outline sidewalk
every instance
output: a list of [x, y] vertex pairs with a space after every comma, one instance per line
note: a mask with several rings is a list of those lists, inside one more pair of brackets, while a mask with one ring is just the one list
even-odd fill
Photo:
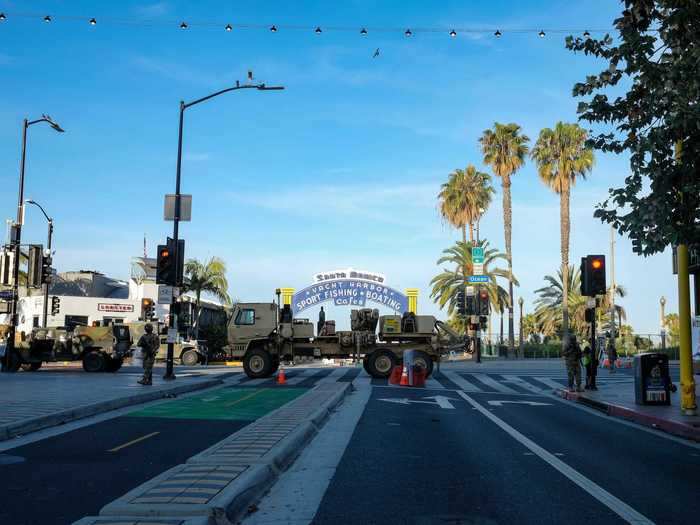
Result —
[[145, 387], [136, 383], [142, 373], [138, 367], [126, 367], [116, 373], [89, 374], [74, 368], [49, 368], [30, 373], [24, 372], [0, 375], [0, 441], [39, 430], [108, 411], [221, 384], [223, 377], [232, 374], [230, 368], [215, 369], [211, 368], [176, 370], [177, 380], [166, 383], [162, 378], [164, 367], [155, 367], [153, 386]]
[[[570, 392], [563, 388], [557, 390], [557, 394], [562, 398], [581, 403], [602, 411], [611, 416], [629, 420], [642, 425], [665, 431], [670, 434], [700, 442], [700, 416], [685, 416], [681, 414], [679, 393], [680, 385], [678, 391], [671, 393], [671, 406], [657, 406], [639, 405], [635, 404], [634, 384], [630, 383], [601, 385], [598, 391]], [[700, 377], [696, 376], [696, 395], [698, 395], [698, 384]]]

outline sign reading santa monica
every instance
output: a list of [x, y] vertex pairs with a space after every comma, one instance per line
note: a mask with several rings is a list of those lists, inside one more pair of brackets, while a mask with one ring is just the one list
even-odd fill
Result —
[[365, 307], [368, 301], [384, 306], [399, 314], [408, 310], [408, 301], [406, 296], [400, 292], [387, 286], [385, 276], [375, 272], [360, 271], [349, 268], [345, 270], [338, 270], [327, 272], [321, 272], [314, 275], [314, 284], [294, 293], [292, 300], [292, 308], [295, 314], [314, 306], [331, 301], [337, 306], [350, 306]]

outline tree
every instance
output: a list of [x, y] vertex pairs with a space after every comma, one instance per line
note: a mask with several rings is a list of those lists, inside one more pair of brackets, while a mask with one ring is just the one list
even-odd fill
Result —
[[664, 327], [667, 333], [668, 343], [669, 346], [678, 346], [680, 339], [680, 332], [679, 317], [677, 313], [667, 314], [664, 318]]
[[[587, 333], [587, 326], [585, 319], [586, 298], [580, 295], [580, 270], [571, 265], [568, 269], [566, 282], [563, 278], [563, 272], [560, 267], [555, 276], [549, 275], [544, 276], [547, 285], [535, 291], [538, 297], [535, 301], [535, 317], [544, 335], [549, 336], [561, 333], [561, 329], [563, 322], [563, 299], [565, 294], [564, 289], [566, 288], [567, 303], [569, 315], [570, 329], [581, 338]], [[566, 283], [566, 287], [562, 284]]]
[[195, 296], [195, 306], [196, 310], [194, 323], [195, 337], [198, 337], [199, 327], [199, 320], [201, 309], [201, 295], [203, 292], [212, 294], [226, 304], [230, 304], [231, 300], [228, 294], [228, 282], [226, 276], [226, 267], [225, 262], [221, 259], [213, 256], [205, 265], [196, 259], [191, 259], [186, 262], [184, 270], [185, 274], [185, 282], [183, 288], [183, 292], [194, 292]]
[[540, 325], [537, 321], [536, 316], [532, 313], [528, 313], [523, 317], [522, 322], [523, 339], [529, 342], [541, 333], [541, 329]]
[[[561, 266], [563, 273], [563, 281], [568, 281], [570, 225], [570, 192], [575, 183], [577, 178], [584, 178], [592, 169], [594, 160], [592, 150], [585, 145], [587, 135], [585, 131], [576, 124], [558, 122], [553, 129], [547, 128], [542, 129], [530, 156], [536, 163], [539, 175], [544, 184], [560, 196], [560, 236]], [[562, 326], [563, 336], [568, 332], [568, 289], [563, 287], [563, 307]], [[562, 336], [562, 345], [566, 345], [566, 338]]]
[[[450, 248], [443, 250], [443, 254], [437, 262], [437, 265], [450, 264], [454, 269], [444, 268], [442, 272], [431, 280], [432, 289], [431, 298], [442, 308], [447, 306], [450, 317], [456, 310], [456, 297], [458, 292], [464, 291], [465, 279], [462, 272], [465, 267], [468, 275], [472, 275], [473, 267], [471, 253], [472, 243], [457, 242]], [[488, 277], [489, 282], [479, 285], [486, 288], [489, 294], [489, 300], [493, 308], [498, 304], [499, 300], [503, 302], [507, 301], [507, 293], [498, 283], [497, 278], [509, 278], [507, 270], [493, 267], [500, 260], [507, 260], [506, 255], [496, 249], [490, 248], [488, 241], [484, 240], [478, 244], [484, 248], [484, 255], [483, 274]], [[517, 279], [513, 276], [514, 283], [518, 285]]]
[[[579, 120], [607, 126], [588, 140], [590, 145], [602, 151], [620, 153], [626, 150], [630, 152], [631, 174], [626, 178], [624, 187], [611, 189], [607, 200], [598, 205], [594, 215], [640, 243], [639, 252], [647, 255], [662, 251], [668, 244], [691, 244], [698, 241], [697, 226], [700, 222], [700, 129], [700, 77], [697, 70], [700, 57], [700, 34], [697, 23], [700, 18], [700, 3], [692, 1], [666, 0], [624, 0], [625, 9], [615, 21], [618, 37], [614, 40], [608, 33], [601, 39], [567, 36], [566, 48], [602, 59], [608, 64], [600, 73], [587, 76], [586, 81], [574, 84], [573, 95], [587, 98], [578, 105]], [[623, 80], [626, 93], [614, 88]], [[614, 98], [605, 93], [612, 89]]]
[[514, 123], [502, 124], [495, 122], [493, 129], [485, 130], [479, 140], [482, 150], [484, 163], [490, 166], [496, 176], [500, 177], [503, 190], [503, 206], [506, 253], [508, 260], [509, 282], [509, 299], [508, 303], [509, 317], [509, 349], [513, 351], [514, 343], [513, 308], [512, 247], [511, 243], [512, 231], [512, 215], [510, 187], [511, 183], [511, 178], [520, 167], [524, 164], [528, 149], [529, 138], [520, 132], [520, 126]]
[[469, 225], [469, 241], [474, 243], [473, 226], [486, 208], [490, 205], [494, 191], [488, 174], [477, 171], [473, 165], [469, 165], [465, 170], [457, 169], [449, 175], [448, 182], [444, 183], [438, 196], [440, 213], [444, 220], [453, 226], [462, 230], [462, 241], [466, 243], [466, 226]]

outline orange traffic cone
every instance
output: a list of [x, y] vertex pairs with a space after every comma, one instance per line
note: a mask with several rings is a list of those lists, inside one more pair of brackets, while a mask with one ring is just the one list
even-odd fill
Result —
[[400, 383], [401, 386], [410, 386], [407, 367], [405, 364], [403, 367]]
[[282, 385], [286, 383], [286, 378], [284, 370], [281, 366], [278, 371], [277, 380], [277, 384], [278, 384]]

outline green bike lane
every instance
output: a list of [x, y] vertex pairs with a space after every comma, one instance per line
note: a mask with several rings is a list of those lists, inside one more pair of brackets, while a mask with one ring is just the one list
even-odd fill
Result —
[[5, 451], [0, 457], [0, 476], [4, 481], [0, 497], [0, 523], [7, 525], [69, 524], [86, 515], [96, 515], [103, 506], [144, 482], [174, 466], [186, 462], [189, 458], [306, 392], [307, 388], [271, 385], [259, 388], [224, 386], [181, 398], [162, 401], [132, 411], [127, 414]]

